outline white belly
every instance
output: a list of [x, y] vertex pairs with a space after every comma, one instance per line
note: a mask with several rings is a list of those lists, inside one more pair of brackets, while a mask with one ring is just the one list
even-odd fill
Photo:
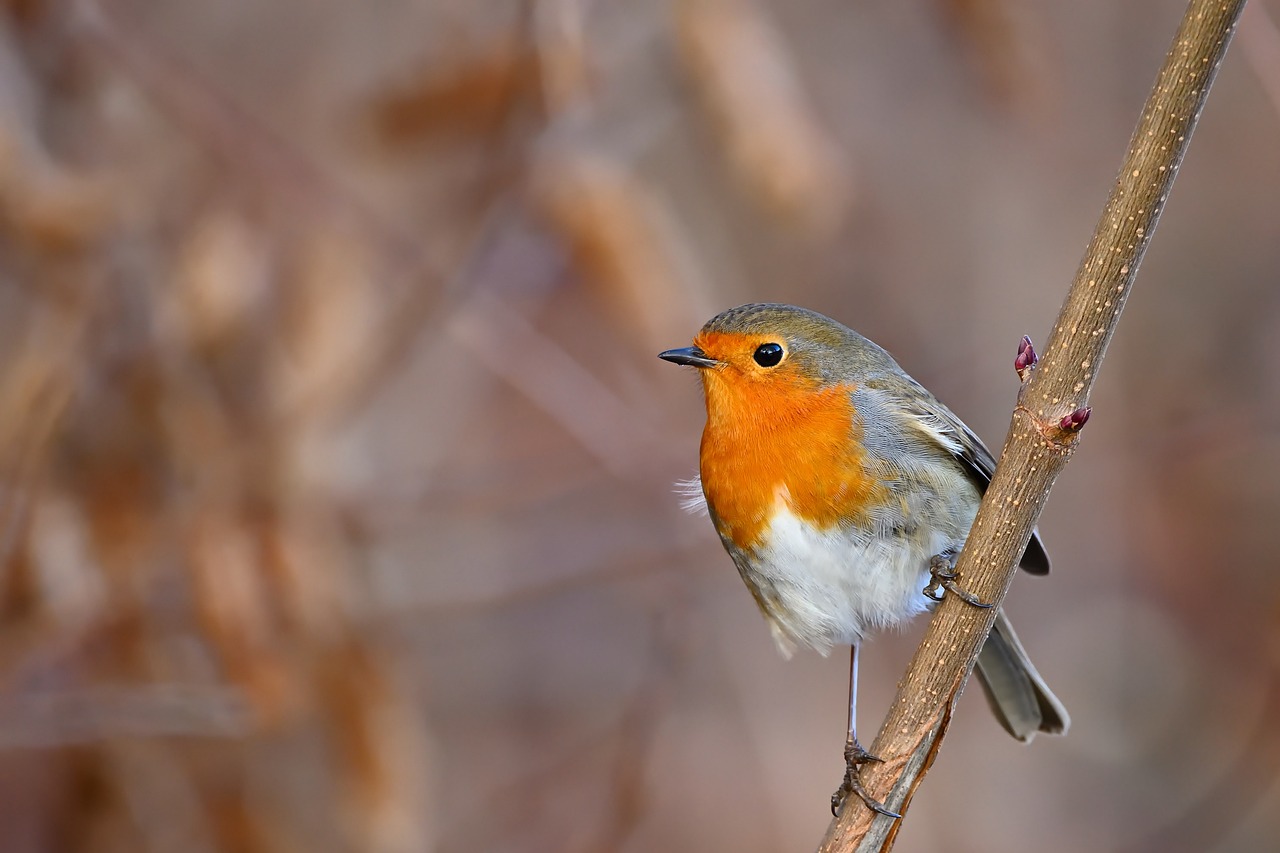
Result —
[[756, 552], [750, 566], [739, 554], [734, 558], [746, 582], [753, 586], [781, 651], [788, 657], [797, 645], [806, 645], [824, 654], [834, 645], [856, 643], [875, 630], [897, 625], [930, 608], [933, 602], [922, 593], [929, 580], [930, 558], [958, 544], [939, 533], [924, 533], [913, 536], [879, 535], [840, 528], [821, 532], [780, 506], [764, 539], [768, 544]]

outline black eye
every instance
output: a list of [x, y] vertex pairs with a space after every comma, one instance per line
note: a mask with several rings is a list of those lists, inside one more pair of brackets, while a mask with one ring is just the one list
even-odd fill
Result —
[[766, 368], [776, 366], [782, 359], [784, 352], [783, 347], [776, 343], [766, 343], [759, 346], [755, 351], [753, 355], [754, 361], [759, 365]]

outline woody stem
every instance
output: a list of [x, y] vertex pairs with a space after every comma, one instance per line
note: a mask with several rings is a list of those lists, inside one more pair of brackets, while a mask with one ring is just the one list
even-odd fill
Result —
[[[1136, 128], [1117, 179], [1037, 367], [1023, 383], [1001, 457], [957, 566], [970, 592], [999, 606], [1053, 483], [1077, 444], [1088, 412], [1085, 406], [1109, 342], [1244, 4], [1244, 0], [1191, 0]], [[884, 762], [866, 766], [861, 782], [889, 808], [904, 813], [935, 757], [957, 701], [997, 612], [974, 608], [948, 595], [933, 617], [871, 750]], [[844, 809], [829, 828], [819, 853], [890, 850], [902, 823], [864, 809]]]

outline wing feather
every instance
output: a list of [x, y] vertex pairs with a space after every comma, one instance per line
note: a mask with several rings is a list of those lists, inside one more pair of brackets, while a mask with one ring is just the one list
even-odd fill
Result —
[[[961, 464], [984, 493], [994, 473], [996, 460], [980, 438], [959, 418], [918, 383], [910, 380], [909, 390], [915, 393], [906, 393], [909, 423], [934, 442], [951, 453]], [[1049, 558], [1037, 530], [1033, 530], [1028, 546], [1019, 564], [1028, 573], [1039, 575], [1047, 574], [1049, 570]]]

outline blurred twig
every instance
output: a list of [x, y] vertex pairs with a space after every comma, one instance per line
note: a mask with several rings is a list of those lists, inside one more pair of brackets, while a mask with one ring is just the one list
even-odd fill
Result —
[[850, 167], [822, 126], [817, 112], [809, 105], [782, 36], [754, 0], [680, 0], [675, 6], [680, 52], [694, 88], [714, 120], [734, 172], [758, 204], [782, 222], [811, 233], [829, 234], [838, 226], [852, 194]]
[[642, 450], [655, 443], [656, 433], [605, 385], [555, 343], [537, 333], [528, 322], [491, 295], [477, 291], [449, 329], [468, 350], [473, 358], [516, 388], [572, 435], [598, 461], [613, 474], [625, 477], [644, 456]]
[[72, 393], [72, 370], [79, 349], [91, 299], [82, 297], [70, 307], [43, 312], [30, 320], [21, 347], [9, 356], [0, 385], [0, 566], [4, 565], [16, 544], [33, 488], [45, 463], [55, 432]]
[[29, 748], [49, 748], [124, 737], [244, 737], [252, 727], [248, 704], [239, 692], [221, 687], [198, 687], [176, 684], [156, 684], [123, 688], [93, 688], [73, 692], [49, 693], [0, 699], [0, 749]]
[[[984, 601], [1001, 602], [1053, 483], [1070, 458], [1089, 410], [1085, 407], [1109, 340], [1113, 334], [1243, 5], [1243, 0], [1191, 0], [1136, 128], [1118, 177], [1051, 334], [1038, 368], [1025, 375], [1001, 457], [957, 567], [967, 589]], [[885, 762], [866, 766], [862, 781], [892, 809], [903, 813], [935, 758], [957, 701], [994, 619], [995, 609], [979, 610], [949, 595], [932, 619], [871, 750]], [[830, 827], [820, 850], [826, 853], [891, 849], [902, 821], [875, 814], [851, 797]]]
[[[380, 283], [397, 304], [381, 311], [379, 334], [370, 335], [358, 369], [345, 368], [340, 376], [326, 375], [326, 387], [333, 383], [359, 400], [364, 398], [411, 339], [438, 326], [439, 317], [448, 325], [450, 335], [472, 351], [473, 360], [529, 397], [615, 476], [626, 476], [656, 434], [642, 414], [626, 404], [571, 355], [540, 332], [503, 298], [471, 288], [470, 275], [448, 275], [412, 235], [390, 224], [320, 168], [181, 63], [136, 36], [137, 30], [109, 0], [81, 0], [82, 26], [87, 36], [203, 145], [233, 170], [246, 171], [311, 219], [321, 214], [337, 223], [351, 225], [383, 251], [403, 282], [429, 277], [452, 285], [432, 288], [390, 287]], [[478, 237], [462, 268], [467, 271], [491, 245], [499, 229], [510, 223], [511, 206], [500, 199], [487, 206]], [[317, 396], [306, 392], [281, 416], [290, 420], [305, 418]], [[335, 394], [329, 389], [323, 396], [331, 401]]]
[[615, 584], [626, 584], [642, 580], [663, 579], [669, 576], [675, 578], [708, 574], [719, 569], [708, 564], [697, 564], [692, 571], [684, 560], [706, 547], [702, 540], [683, 542], [673, 540], [669, 547], [636, 553], [625, 559], [613, 559], [598, 569], [522, 586], [515, 586], [479, 599], [457, 600], [445, 603], [423, 602], [399, 593], [382, 604], [388, 614], [409, 612], [416, 621], [426, 619], [437, 621], [453, 618], [472, 618], [477, 612], [486, 613], [500, 609], [521, 607], [588, 587], [599, 588]]
[[337, 223], [352, 225], [406, 266], [420, 270], [427, 261], [412, 234], [395, 227], [356, 197], [324, 170], [201, 77], [196, 70], [164, 50], [162, 45], [146, 38], [146, 28], [125, 13], [116, 0], [77, 0], [78, 28], [81, 37], [109, 60], [112, 66], [134, 82], [166, 114], [209, 153], [225, 164], [230, 175], [251, 175], [255, 186], [265, 186], [268, 196], [287, 201], [292, 209], [304, 211], [313, 219], [323, 216]]
[[1043, 95], [1043, 80], [1031, 59], [1043, 53], [1033, 34], [1019, 19], [1019, 3], [1008, 0], [937, 0], [945, 18], [956, 31], [958, 39], [968, 51], [990, 98], [1004, 106], [1030, 106]]

